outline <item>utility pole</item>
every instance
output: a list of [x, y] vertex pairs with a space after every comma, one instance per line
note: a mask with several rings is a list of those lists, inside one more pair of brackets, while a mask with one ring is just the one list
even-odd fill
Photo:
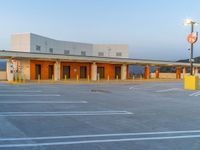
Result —
[[190, 19], [186, 19], [185, 21], [185, 25], [191, 25], [191, 31], [187, 38], [187, 39], [190, 44], [190, 75], [193, 75], [193, 65], [194, 61], [193, 54], [194, 43], [197, 41], [198, 37], [198, 32], [194, 32], [194, 25], [198, 23]]

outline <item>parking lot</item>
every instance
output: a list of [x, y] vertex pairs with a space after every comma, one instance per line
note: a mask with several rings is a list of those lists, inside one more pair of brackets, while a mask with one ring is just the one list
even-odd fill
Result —
[[136, 83], [116, 84], [84, 84], [86, 85], [75, 84], [71, 85], [67, 84], [25, 84], [13, 85], [0, 83], [0, 149], [5, 150], [59, 150], [121, 150], [170, 150], [174, 149], [189, 150], [197, 150], [200, 146], [200, 91], [187, 91], [183, 90], [183, 82], [164, 82], [150, 83], [134, 82]]

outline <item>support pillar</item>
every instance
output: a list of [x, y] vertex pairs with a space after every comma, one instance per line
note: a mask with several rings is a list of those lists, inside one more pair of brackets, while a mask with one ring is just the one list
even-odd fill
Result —
[[198, 74], [198, 68], [196, 67], [194, 67], [194, 72], [193, 70], [195, 76], [196, 75]]
[[127, 65], [123, 64], [121, 67], [121, 80], [126, 80], [127, 78]]
[[54, 78], [56, 81], [60, 80], [60, 71], [61, 73], [60, 66], [60, 61], [56, 61], [54, 65], [55, 70], [54, 68], [55, 72], [54, 70]]
[[181, 77], [183, 80], [185, 75], [186, 76], [187, 73], [186, 68], [187, 67], [183, 67]]
[[176, 69], [176, 79], [181, 79], [181, 69], [182, 68], [178, 67]]
[[160, 70], [159, 66], [158, 68], [157, 66], [156, 70], [155, 74], [156, 72], [155, 77], [158, 79], [159, 78]]
[[149, 66], [145, 66], [144, 71], [144, 79], [149, 79], [150, 77], [150, 67]]
[[95, 62], [91, 65], [91, 79], [92, 81], [96, 81], [97, 79], [97, 66]]
[[7, 62], [7, 79], [10, 83], [11, 82], [14, 80], [14, 65], [11, 59], [10, 58]]
[[183, 70], [183, 74], [185, 77], [186, 73], [186, 67], [184, 67]]

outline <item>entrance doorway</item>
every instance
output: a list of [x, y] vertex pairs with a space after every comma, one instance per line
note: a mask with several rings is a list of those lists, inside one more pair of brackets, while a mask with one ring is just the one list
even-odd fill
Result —
[[100, 79], [103, 79], [105, 77], [104, 74], [104, 67], [97, 67], [97, 74], [98, 74]]
[[41, 79], [41, 64], [36, 64], [35, 67], [35, 79]]
[[121, 67], [119, 66], [115, 66], [115, 76], [116, 80], [118, 76], [118, 79], [121, 79]]
[[80, 78], [87, 78], [87, 67], [85, 66], [81, 66], [80, 69]]
[[63, 66], [63, 79], [65, 79], [65, 77], [69, 79], [70, 77], [70, 66]]
[[52, 79], [52, 78], [54, 74], [54, 65], [49, 65], [48, 68], [48, 79]]

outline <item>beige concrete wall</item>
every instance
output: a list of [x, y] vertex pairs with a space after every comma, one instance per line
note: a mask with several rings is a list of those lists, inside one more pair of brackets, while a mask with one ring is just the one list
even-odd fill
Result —
[[24, 79], [30, 80], [30, 60], [26, 59], [22, 60], [14, 60], [10, 61], [13, 63], [13, 76], [11, 76], [10, 69], [10, 65], [8, 61], [7, 64], [7, 68], [8, 78], [9, 76], [8, 80], [10, 81], [15, 78], [15, 79], [19, 77], [19, 78]]
[[18, 67], [20, 67], [21, 71], [22, 72], [20, 72], [22, 76], [26, 78], [28, 80], [30, 80], [30, 60], [18, 60]]
[[30, 52], [30, 34], [26, 33], [27, 34], [23, 33], [25, 34], [13, 34], [11, 37], [11, 50], [14, 51], [29, 52]]
[[7, 80], [7, 75], [6, 71], [0, 71], [0, 80]]
[[[185, 75], [190, 75], [190, 73], [185, 73], [187, 74], [182, 74], [182, 79], [184, 76]], [[200, 73], [196, 73], [195, 76], [199, 76], [200, 78]]]
[[176, 73], [160, 73], [159, 76], [160, 78], [164, 78], [165, 80], [165, 78], [170, 79], [176, 79]]
[[[159, 74], [160, 78], [166, 79], [164, 78], [168, 79], [166, 78], [171, 79], [176, 79], [176, 73], [161, 73]], [[185, 75], [191, 75], [188, 73], [185, 74], [181, 73], [181, 77], [183, 80], [184, 76]], [[155, 73], [151, 73], [151, 77], [154, 78], [155, 78]], [[197, 74], [195, 75], [200, 77], [200, 74]]]
[[[159, 76], [160, 79], [176, 79], [176, 73], [160, 73]], [[155, 78], [155, 73], [151, 73], [151, 78]]]

